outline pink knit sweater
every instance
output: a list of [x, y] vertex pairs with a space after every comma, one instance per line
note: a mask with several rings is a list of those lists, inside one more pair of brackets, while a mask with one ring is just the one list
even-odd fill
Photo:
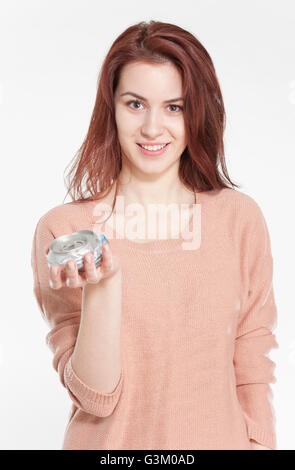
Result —
[[94, 202], [61, 204], [45, 213], [37, 223], [32, 246], [32, 266], [34, 278], [34, 292], [43, 317], [50, 329], [45, 339], [53, 354], [53, 365], [71, 400], [71, 408], [61, 450], [74, 449], [106, 450], [119, 449], [170, 450], [225, 449], [251, 449], [250, 439], [276, 450], [275, 420], [270, 383], [276, 382], [274, 375], [275, 363], [267, 356], [271, 349], [278, 347], [273, 331], [276, 326], [277, 314], [272, 282], [273, 266], [269, 233], [260, 207], [251, 197], [237, 190], [226, 189], [196, 193], [196, 201], [201, 209], [201, 241], [196, 250], [182, 250], [183, 239], [158, 239], [145, 243], [139, 243], [127, 238], [114, 238], [109, 240], [113, 251], [121, 260], [123, 278], [121, 339], [122, 345], [122, 367], [120, 380], [111, 394], [89, 388], [76, 374], [72, 367], [71, 360], [79, 328], [82, 288], [51, 289], [49, 285], [49, 271], [45, 254], [46, 249], [54, 238], [83, 229], [95, 230]]

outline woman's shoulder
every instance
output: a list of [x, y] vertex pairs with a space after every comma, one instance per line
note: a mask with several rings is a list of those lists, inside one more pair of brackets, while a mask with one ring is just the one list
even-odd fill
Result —
[[223, 218], [227, 213], [227, 218], [232, 218], [242, 229], [246, 227], [253, 227], [265, 224], [265, 219], [261, 203], [257, 201], [254, 197], [240, 190], [228, 187], [217, 190], [200, 193], [199, 202], [207, 204], [209, 202], [213, 203], [212, 208]]
[[257, 201], [254, 197], [242, 191], [238, 190], [233, 190], [234, 195], [233, 198], [235, 199], [235, 203], [242, 216], [253, 219], [260, 218], [263, 216], [262, 207], [261, 203]]
[[82, 203], [78, 201], [73, 201], [66, 203], [57, 205], [49, 209], [41, 215], [37, 223], [37, 227], [51, 231], [55, 237], [72, 231], [80, 230], [88, 226], [89, 220], [87, 208], [89, 203], [87, 201]]
[[232, 217], [236, 219], [241, 230], [251, 231], [256, 230], [259, 232], [259, 229], [264, 230], [267, 224], [262, 205], [262, 203], [258, 202], [254, 197], [240, 190], [228, 188], [222, 190], [224, 198], [219, 199], [221, 203], [222, 201], [223, 206], [228, 206], [231, 213]]
[[252, 212], [256, 210], [261, 210], [260, 206], [256, 200], [251, 196], [243, 191], [232, 188], [227, 187], [225, 188], [208, 191], [197, 193], [197, 199], [199, 196], [199, 202], [202, 203], [212, 202], [215, 204], [222, 204], [224, 207], [233, 208], [239, 207], [246, 212], [248, 211]]

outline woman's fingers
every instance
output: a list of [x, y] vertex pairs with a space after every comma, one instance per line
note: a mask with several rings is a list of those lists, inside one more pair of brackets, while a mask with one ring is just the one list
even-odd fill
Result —
[[113, 267], [113, 256], [112, 251], [110, 247], [109, 243], [105, 243], [102, 245], [103, 255], [103, 262], [101, 266], [101, 270], [103, 275], [107, 275], [108, 274], [112, 271]]
[[72, 287], [76, 288], [81, 286], [80, 275], [79, 277], [78, 268], [76, 262], [73, 260], [71, 260], [66, 263], [65, 267], [66, 279], [66, 284], [68, 287]]
[[63, 283], [61, 275], [61, 267], [58, 265], [52, 265], [50, 268], [50, 277], [49, 281], [50, 287], [54, 289], [58, 289], [62, 287], [63, 285]]
[[109, 278], [116, 274], [121, 268], [120, 260], [117, 256], [113, 255], [111, 248], [109, 244], [104, 244], [103, 247], [103, 262], [101, 268], [101, 272], [103, 276], [103, 278]]
[[[62, 267], [64, 267], [57, 264], [55, 265], [51, 265], [49, 271], [49, 284], [51, 288], [56, 289], [60, 289], [63, 285], [63, 280]], [[47, 255], [49, 251], [49, 246], [46, 250], [46, 255]]]
[[85, 280], [89, 283], [97, 283], [101, 278], [100, 267], [97, 268], [94, 261], [94, 257], [93, 253], [89, 252], [84, 256], [84, 260]]
[[[83, 260], [84, 264], [84, 272], [79, 273], [77, 264], [74, 260], [70, 260], [64, 265], [55, 265], [50, 267], [50, 281], [49, 279], [50, 286], [54, 289], [59, 289], [64, 286], [72, 288], [83, 287], [86, 283], [94, 284], [98, 283], [103, 278], [108, 277], [114, 273], [119, 268], [119, 260], [113, 256], [109, 242], [107, 242], [102, 244], [102, 262], [100, 266], [96, 267], [94, 260], [94, 255], [91, 251], [85, 255]], [[46, 255], [49, 251], [49, 247], [46, 252]]]
[[51, 288], [55, 289], [59, 289], [65, 286], [65, 285], [72, 288], [81, 287], [82, 283], [78, 271], [77, 263], [73, 260], [69, 260], [65, 265], [52, 265], [49, 272], [50, 276], [49, 283]]

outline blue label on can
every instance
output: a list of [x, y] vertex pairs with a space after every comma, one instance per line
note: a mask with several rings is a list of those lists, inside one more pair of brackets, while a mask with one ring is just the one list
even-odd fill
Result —
[[102, 244], [107, 243], [108, 243], [108, 241], [104, 235], [105, 234], [100, 234]]

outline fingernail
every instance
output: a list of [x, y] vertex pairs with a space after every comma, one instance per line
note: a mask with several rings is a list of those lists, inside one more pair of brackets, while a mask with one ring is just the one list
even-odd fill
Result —
[[86, 255], [86, 262], [90, 264], [92, 260], [91, 255], [87, 254], [89, 255]]
[[73, 262], [70, 262], [69, 265], [69, 269], [70, 271], [74, 271], [75, 267]]
[[58, 269], [58, 267], [57, 266], [53, 266], [52, 268], [52, 272], [54, 276], [57, 275]]

